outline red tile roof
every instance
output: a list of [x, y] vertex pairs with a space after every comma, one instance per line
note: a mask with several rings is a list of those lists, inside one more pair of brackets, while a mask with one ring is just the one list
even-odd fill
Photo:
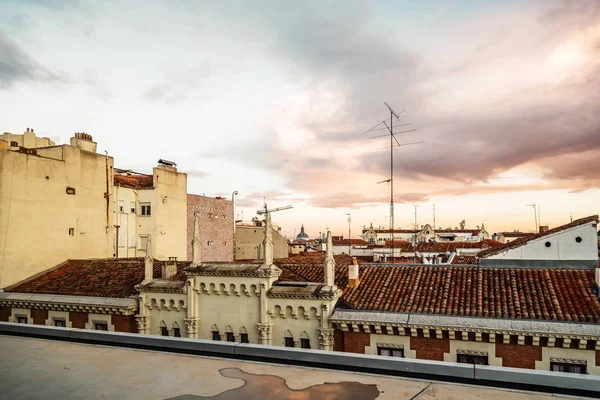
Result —
[[[133, 258], [113, 259], [106, 259], [69, 260], [50, 270], [35, 276], [25, 281], [9, 287], [4, 291], [11, 292], [83, 296], [123, 298], [138, 294], [134, 287], [144, 280], [144, 258]], [[177, 261], [178, 274], [172, 279], [184, 279], [183, 269], [190, 265], [190, 261]], [[153, 274], [156, 279], [161, 276], [162, 265], [167, 262], [155, 260]]]
[[[403, 251], [414, 251], [414, 249], [412, 243], [408, 241], [398, 240], [394, 240], [394, 244], [393, 245], [394, 249], [400, 249]], [[389, 241], [385, 241], [385, 246], [384, 244], [383, 248], [391, 248], [392, 244], [391, 240], [387, 240]]]
[[366, 245], [370, 244], [366, 241], [361, 239], [343, 239], [341, 240], [333, 241], [333, 245], [336, 246], [340, 246], [347, 245], [345, 246], [352, 245]]
[[439, 252], [456, 251], [456, 249], [484, 249], [502, 246], [503, 244], [499, 242], [490, 239], [486, 239], [478, 242], [431, 242], [419, 243], [416, 247], [416, 251], [423, 252]]
[[485, 258], [515, 248], [519, 247], [531, 241], [579, 226], [591, 223], [598, 223], [598, 215], [594, 215], [576, 220], [564, 225], [539, 233], [530, 235], [516, 239], [510, 242], [497, 247], [488, 249], [478, 254], [479, 258]]
[[123, 174], [125, 175], [114, 174], [114, 185], [125, 187], [138, 189], [139, 188], [153, 188], [153, 175], [147, 175], [141, 174], [129, 175]]
[[461, 264], [474, 265], [478, 264], [477, 256], [473, 255], [455, 255], [453, 259], [452, 260], [451, 264]]
[[[348, 268], [346, 264], [336, 266], [336, 285], [343, 290], [342, 300], [353, 309], [379, 311], [423, 313], [431, 314], [500, 318], [507, 319], [527, 319], [600, 323], [600, 302], [593, 292], [594, 271], [572, 269], [564, 270], [498, 268], [447, 266], [383, 266], [363, 265], [359, 266], [360, 284], [354, 288], [348, 288]], [[291, 280], [296, 281], [300, 278], [313, 282], [323, 282], [323, 265], [279, 265], [283, 272], [280, 280]]]
[[534, 233], [516, 232], [500, 232], [499, 234], [503, 235], [505, 237], [510, 237], [508, 238], [516, 237], [518, 238], [531, 235], [534, 235]]

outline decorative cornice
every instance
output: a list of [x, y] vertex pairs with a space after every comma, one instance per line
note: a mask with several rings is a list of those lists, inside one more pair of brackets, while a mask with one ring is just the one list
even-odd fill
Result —
[[561, 363], [571, 364], [582, 365], [587, 365], [587, 360], [579, 359], [562, 358], [554, 357], [550, 357], [550, 362]]
[[133, 315], [137, 312], [138, 308], [137, 300], [133, 299], [115, 298], [105, 298], [76, 296], [46, 295], [19, 293], [2, 293], [11, 297], [0, 297], [0, 306], [15, 308], [42, 309], [57, 311], [72, 311], [101, 314]]
[[457, 349], [456, 352], [459, 355], [463, 355], [482, 356], [486, 357], [488, 356], [488, 352], [484, 351], [478, 351], [462, 349]]
[[402, 344], [392, 343], [388, 343], [376, 342], [376, 347], [394, 348], [399, 349], [404, 349], [404, 345]]

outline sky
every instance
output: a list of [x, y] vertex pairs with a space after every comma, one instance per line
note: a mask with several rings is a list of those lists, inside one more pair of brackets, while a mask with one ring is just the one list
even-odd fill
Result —
[[390, 166], [389, 137], [380, 123], [374, 132], [363, 133], [390, 116], [384, 101], [401, 113], [395, 128], [400, 146], [394, 149], [395, 228], [412, 229], [417, 205], [417, 225], [432, 223], [435, 213], [437, 227], [457, 227], [462, 219], [471, 228], [484, 224], [488, 232], [535, 230], [533, 203], [541, 209], [541, 222], [555, 226], [599, 212], [600, 191], [600, 1], [314, 1], [154, 1], [0, 0], [0, 131], [22, 133], [28, 127], [62, 145], [77, 131], [92, 134], [100, 152], [109, 151], [117, 167], [150, 173], [159, 158], [173, 160], [188, 177], [188, 193], [230, 197], [236, 190], [236, 217], [250, 220], [266, 199], [269, 208], [293, 205], [293, 209], [272, 214], [288, 238], [299, 232], [302, 223], [311, 237], [328, 230], [347, 237], [350, 213], [352, 237], [359, 235], [363, 226], [389, 226], [389, 182]]

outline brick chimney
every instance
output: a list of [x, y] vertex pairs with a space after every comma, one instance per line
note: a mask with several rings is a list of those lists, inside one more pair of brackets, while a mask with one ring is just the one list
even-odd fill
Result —
[[165, 263], [163, 264], [162, 269], [162, 278], [167, 279], [171, 278], [177, 274], [177, 257], [169, 257], [169, 260]]
[[348, 270], [349, 275], [348, 276], [349, 280], [348, 281], [348, 287], [349, 287], [353, 288], [358, 286], [360, 282], [359, 271], [359, 266], [356, 257], [353, 257], [352, 260], [353, 260], [353, 264], [349, 265]]
[[548, 231], [549, 227], [549, 225], [547, 224], [540, 224], [539, 227], [539, 233], [542, 233]]

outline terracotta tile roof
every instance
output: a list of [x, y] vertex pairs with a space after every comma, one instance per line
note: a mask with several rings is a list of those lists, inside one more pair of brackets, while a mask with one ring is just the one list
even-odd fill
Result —
[[[404, 251], [414, 251], [414, 249], [412, 243], [408, 241], [398, 240], [394, 240], [394, 249], [398, 249], [398, 248]], [[391, 240], [387, 240], [389, 241], [385, 241], [385, 246], [384, 244], [383, 248], [390, 248], [392, 247]]]
[[490, 239], [486, 239], [478, 242], [432, 242], [418, 243], [416, 247], [416, 251], [423, 252], [439, 252], [456, 251], [456, 249], [484, 249], [496, 247], [503, 246], [503, 244], [499, 242]]
[[343, 240], [333, 241], [333, 245], [336, 246], [340, 246], [347, 245], [345, 246], [352, 245], [366, 245], [370, 244], [366, 241], [361, 239], [341, 239]]
[[517, 238], [532, 235], [534, 235], [534, 233], [516, 232], [499, 232], [498, 235], [503, 235], [504, 237], [508, 237], [510, 238], [515, 237]]
[[[501, 318], [506, 319], [526, 319], [600, 323], [600, 302], [593, 292], [594, 271], [573, 269], [563, 270], [467, 267], [455, 266], [385, 266], [363, 265], [359, 266], [360, 284], [354, 288], [347, 287], [348, 266], [338, 263], [336, 270], [336, 285], [343, 290], [342, 299], [349, 307], [359, 310], [423, 313], [428, 314]], [[283, 272], [279, 280], [296, 280], [300, 278], [313, 282], [323, 282], [323, 265], [288, 265], [279, 265]]]
[[114, 185], [138, 189], [139, 188], [153, 188], [153, 175], [137, 174], [132, 175], [122, 174], [124, 175], [114, 174]]
[[455, 255], [453, 259], [452, 260], [451, 264], [462, 264], [473, 265], [477, 265], [478, 263], [477, 257], [474, 255]]
[[598, 215], [594, 215], [572, 221], [572, 222], [543, 232], [530, 235], [516, 239], [510, 242], [494, 248], [488, 249], [478, 254], [479, 258], [485, 258], [515, 248], [519, 247], [531, 241], [579, 226], [591, 223], [598, 223]]
[[[138, 294], [134, 286], [140, 284], [144, 278], [144, 258], [132, 258], [114, 259], [105, 259], [69, 260], [52, 269], [5, 289], [5, 291], [10, 292], [84, 296], [109, 297], [123, 298]], [[185, 279], [183, 269], [190, 265], [190, 261], [177, 261], [178, 274], [172, 280]], [[156, 279], [161, 276], [162, 266], [166, 261], [155, 260], [154, 265], [153, 275]]]

